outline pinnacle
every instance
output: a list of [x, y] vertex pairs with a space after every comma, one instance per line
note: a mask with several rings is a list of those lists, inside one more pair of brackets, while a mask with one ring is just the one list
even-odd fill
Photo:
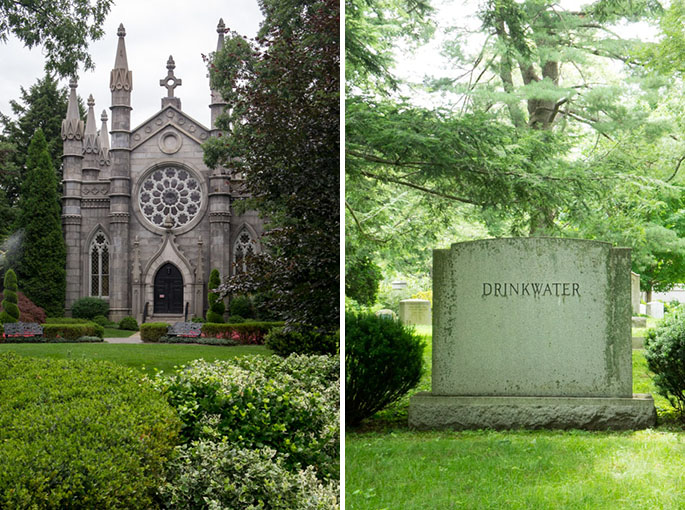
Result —
[[107, 113], [106, 110], [104, 110], [102, 111], [101, 120], [102, 122], [106, 122], [108, 119]]
[[93, 98], [92, 94], [90, 94], [87, 101], [87, 105], [90, 107], [93, 107], [95, 104], [94, 98]]
[[123, 23], [121, 23], [118, 28], [117, 35], [120, 37], [124, 37], [126, 36], [126, 32]]
[[75, 89], [77, 88], [78, 84], [76, 77], [72, 77], [69, 82], [69, 84], [70, 88]]
[[223, 18], [220, 18], [219, 22], [217, 26], [217, 33], [224, 33], [226, 28], [224, 22]]
[[168, 60], [167, 63], [167, 69], [171, 70], [175, 69], [175, 62], [172, 56], [170, 55]]

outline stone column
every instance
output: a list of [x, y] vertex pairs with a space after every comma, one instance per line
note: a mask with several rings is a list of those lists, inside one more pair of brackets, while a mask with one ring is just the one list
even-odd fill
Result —
[[111, 161], [110, 214], [111, 255], [110, 272], [112, 276], [110, 288], [110, 318], [115, 321], [131, 314], [129, 282], [130, 284], [129, 232], [131, 188], [130, 183], [130, 103], [132, 87], [132, 73], [128, 69], [124, 38], [126, 34], [122, 24], [118, 31], [119, 40], [114, 68], [111, 73], [110, 86], [112, 101], [111, 147], [110, 152]]
[[65, 303], [66, 313], [70, 314], [72, 303], [81, 297], [81, 285], [84, 279], [89, 277], [82, 274], [81, 255], [81, 192], [83, 148], [84, 124], [79, 115], [76, 92], [77, 84], [76, 80], [72, 79], [69, 84], [71, 90], [68, 102], [67, 116], [62, 123], [61, 134], [63, 141], [63, 198], [62, 219], [66, 248], [66, 295]]

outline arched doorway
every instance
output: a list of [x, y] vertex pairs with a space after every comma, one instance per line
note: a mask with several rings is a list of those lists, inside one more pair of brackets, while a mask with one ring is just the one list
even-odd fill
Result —
[[167, 314], [178, 314], [183, 313], [183, 279], [181, 273], [177, 267], [170, 263], [166, 263], [160, 268], [155, 276], [154, 283], [154, 313]]

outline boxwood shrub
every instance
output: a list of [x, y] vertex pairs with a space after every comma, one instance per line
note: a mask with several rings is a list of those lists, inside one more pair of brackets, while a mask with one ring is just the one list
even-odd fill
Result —
[[252, 449], [271, 448], [285, 456], [284, 465], [289, 469], [302, 469], [312, 465], [321, 478], [337, 479], [339, 467], [339, 360], [333, 357], [323, 356], [292, 356], [286, 359], [276, 356], [247, 356], [225, 361], [208, 362], [198, 359], [171, 375], [159, 374], [153, 379], [156, 386], [177, 410], [183, 423], [182, 436], [185, 442], [200, 440], [228, 442], [232, 447]]
[[269, 448], [251, 450], [238, 448], [227, 442], [212, 442], [200, 441], [178, 448], [177, 454], [169, 465], [168, 481], [160, 491], [167, 508], [192, 509], [256, 509], [261, 508], [273, 510], [339, 510], [337, 481], [323, 484], [317, 479], [312, 468], [290, 472], [284, 465], [284, 456]]
[[93, 297], [85, 297], [77, 300], [73, 303], [71, 311], [73, 317], [91, 319], [100, 315], [107, 316], [109, 312], [109, 306], [108, 302], [102, 299]]
[[682, 420], [685, 421], [685, 311], [676, 310], [665, 318], [656, 329], [649, 329], [645, 341], [645, 357], [649, 369], [655, 374], [653, 381], [658, 390], [659, 394], [667, 398]]
[[118, 324], [119, 329], [123, 330], [138, 331], [139, 327], [137, 322], [135, 318], [131, 316], [128, 316], [121, 319]]
[[0, 490], [0, 508], [81, 509], [117, 508], [148, 509], [157, 507], [158, 488], [163, 482], [164, 466], [176, 443], [179, 429], [178, 419], [163, 397], [153, 390], [131, 369], [102, 361], [41, 359], [25, 358], [9, 353], [0, 355]]
[[140, 325], [140, 333], [141, 339], [145, 342], [158, 342], [160, 337], [166, 335], [168, 330], [169, 325], [166, 323], [156, 322], [154, 323], [144, 323]]
[[370, 313], [357, 314], [347, 312], [345, 318], [346, 331], [345, 340], [345, 372], [346, 424], [355, 425], [401, 397], [417, 385], [421, 378], [424, 346], [422, 338], [396, 321], [378, 317]]
[[76, 339], [82, 336], [96, 336], [103, 339], [104, 333], [104, 328], [96, 323], [73, 324], [55, 324], [49, 323], [47, 324], [43, 324], [43, 335], [45, 339], [58, 339], [58, 338], [71, 340]]
[[301, 354], [326, 354], [335, 355], [339, 350], [339, 332], [331, 333], [319, 331], [315, 328], [299, 325], [290, 325], [286, 327], [280, 327], [271, 329], [264, 339], [265, 345], [277, 354], [283, 356], [287, 356], [294, 353]]
[[282, 326], [284, 322], [245, 322], [241, 323], [230, 324], [222, 323], [203, 323], [202, 330], [203, 335], [207, 337], [224, 338], [229, 338], [234, 340], [240, 344], [263, 344], [265, 336], [272, 328]]
[[79, 318], [63, 317], [47, 317], [43, 323], [50, 324], [84, 324], [94, 322], [88, 319]]

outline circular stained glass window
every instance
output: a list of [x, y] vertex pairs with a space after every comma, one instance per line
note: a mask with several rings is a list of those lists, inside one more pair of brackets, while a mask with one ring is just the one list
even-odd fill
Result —
[[164, 227], [165, 218], [170, 217], [173, 222], [173, 228], [183, 227], [191, 221], [201, 209], [202, 203], [201, 187], [198, 181], [186, 170], [174, 167], [166, 167], [155, 171], [148, 175], [142, 183], [138, 195], [139, 205], [144, 217], [155, 226]]

